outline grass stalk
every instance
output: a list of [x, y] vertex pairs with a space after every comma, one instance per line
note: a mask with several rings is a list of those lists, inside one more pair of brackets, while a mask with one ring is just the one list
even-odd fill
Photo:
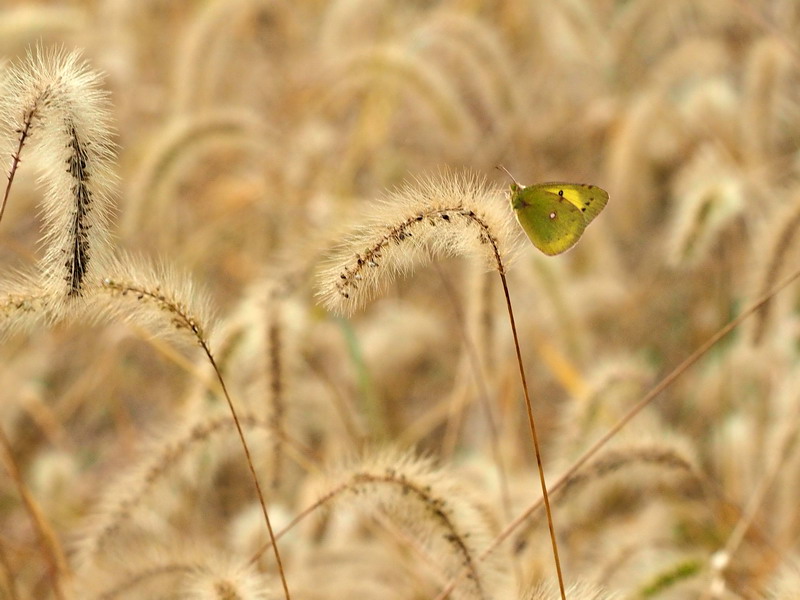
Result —
[[499, 271], [503, 287], [512, 332], [519, 371], [524, 394], [528, 422], [535, 454], [545, 510], [560, 593], [562, 600], [566, 600], [566, 594], [558, 550], [558, 546], [546, 482], [542, 458], [528, 386], [522, 359], [516, 325], [506, 277], [504, 271]]
[[212, 354], [205, 340], [201, 340], [200, 344], [210, 363], [215, 373], [229, 408], [238, 433], [259, 501], [272, 545], [284, 593], [286, 600], [290, 600], [290, 594], [280, 553], [276, 542], [274, 533], [258, 478], [256, 474], [249, 447], [247, 443], [235, 408], [222, 375]]
[[211, 351], [200, 324], [196, 318], [190, 314], [187, 309], [158, 289], [152, 290], [148, 286], [125, 282], [125, 283], [107, 278], [103, 282], [103, 287], [113, 292], [125, 295], [131, 294], [140, 300], [147, 299], [153, 302], [159, 307], [172, 314], [175, 327], [190, 332], [197, 341], [210, 363], [222, 390], [232, 416], [248, 465], [271, 542], [286, 600], [290, 600], [290, 595], [280, 554], [276, 544], [274, 534], [265, 501], [252, 459], [249, 447], [246, 441], [236, 409], [228, 390], [223, 376]]
[[22, 127], [18, 130], [19, 138], [16, 150], [13, 154], [10, 168], [7, 177], [7, 183], [4, 192], [2, 203], [0, 206], [0, 223], [4, 214], [12, 185], [21, 160], [21, 153], [24, 145], [30, 134], [31, 127], [38, 108], [38, 103], [25, 113]]

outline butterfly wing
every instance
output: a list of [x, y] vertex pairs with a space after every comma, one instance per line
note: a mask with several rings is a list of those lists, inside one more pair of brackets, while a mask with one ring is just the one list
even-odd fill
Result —
[[548, 255], [560, 254], [575, 245], [585, 229], [587, 223], [581, 210], [565, 197], [536, 185], [529, 186], [524, 188], [512, 185], [511, 201], [517, 220], [532, 242], [539, 250]]
[[566, 199], [574, 206], [580, 210], [587, 225], [604, 209], [608, 201], [609, 197], [608, 193], [601, 188], [590, 184], [576, 184], [560, 182], [552, 182], [550, 183], [538, 184], [529, 187], [536, 187], [548, 192], [556, 194]]

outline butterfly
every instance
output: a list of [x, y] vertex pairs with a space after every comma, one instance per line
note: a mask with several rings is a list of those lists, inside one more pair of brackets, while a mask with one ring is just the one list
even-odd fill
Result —
[[580, 184], [561, 182], [552, 182], [522, 186], [512, 178], [510, 200], [519, 224], [532, 242], [539, 250], [548, 255], [556, 255], [567, 251], [577, 243], [586, 228], [606, 206], [609, 196], [605, 190], [590, 184]]

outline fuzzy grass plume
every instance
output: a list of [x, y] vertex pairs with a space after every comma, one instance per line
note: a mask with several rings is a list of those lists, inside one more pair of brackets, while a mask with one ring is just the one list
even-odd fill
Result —
[[336, 498], [337, 504], [358, 507], [359, 513], [369, 515], [378, 512], [385, 515], [422, 544], [425, 560], [432, 561], [436, 568], [451, 576], [463, 566], [469, 571], [467, 579], [458, 589], [455, 597], [485, 599], [497, 597], [508, 583], [507, 575], [498, 555], [488, 560], [478, 560], [478, 552], [491, 536], [480, 499], [471, 496], [455, 477], [436, 467], [430, 461], [387, 450], [370, 454], [333, 474], [320, 501], [326, 503]]
[[151, 331], [154, 335], [171, 337], [196, 344], [209, 351], [210, 305], [205, 295], [197, 287], [191, 278], [177, 273], [175, 269], [165, 264], [153, 265], [145, 259], [122, 255], [109, 265], [107, 272], [95, 282], [89, 311], [94, 319], [125, 320]]
[[349, 315], [380, 293], [396, 276], [408, 273], [415, 267], [438, 258], [463, 255], [475, 257], [489, 269], [504, 272], [513, 234], [513, 224], [501, 202], [502, 194], [488, 186], [484, 179], [474, 174], [447, 173], [418, 180], [392, 193], [387, 200], [371, 206], [361, 224], [340, 247], [333, 252], [318, 276], [318, 296], [325, 307], [332, 312]]
[[44, 229], [41, 242], [44, 254], [40, 261], [43, 288], [49, 293], [69, 298], [83, 295], [87, 281], [103, 270], [103, 263], [110, 254], [109, 219], [113, 211], [111, 189], [115, 179], [112, 169], [113, 147], [110, 137], [110, 106], [107, 93], [102, 89], [100, 75], [83, 62], [77, 52], [46, 50], [40, 48], [29, 53], [25, 60], [12, 66], [3, 78], [0, 107], [6, 151], [11, 156], [8, 171], [8, 180], [0, 213], [1, 218], [17, 171], [28, 150], [39, 166], [41, 182], [45, 189], [41, 210]]

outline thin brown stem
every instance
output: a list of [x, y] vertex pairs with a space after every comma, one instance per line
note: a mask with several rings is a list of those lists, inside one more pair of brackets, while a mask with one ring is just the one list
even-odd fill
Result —
[[7, 178], [7, 184], [5, 188], [1, 206], [0, 207], [0, 222], [1, 222], [9, 196], [11, 187], [13, 183], [18, 167], [21, 161], [20, 155], [26, 140], [30, 134], [30, 130], [38, 105], [34, 105], [25, 115], [23, 127], [18, 132], [20, 135], [16, 151], [12, 156], [12, 163]]
[[555, 530], [545, 477], [539, 442], [532, 409], [532, 405], [523, 364], [514, 315], [505, 273], [501, 270], [499, 273], [501, 278], [514, 341], [516, 354], [525, 400], [527, 415], [536, 458], [543, 499], [544, 503], [559, 587], [562, 600], [567, 600], [559, 556]]
[[147, 298], [175, 316], [173, 323], [180, 329], [184, 329], [190, 332], [203, 350], [213, 369], [229, 408], [245, 455], [272, 544], [274, 553], [286, 600], [291, 600], [283, 566], [264, 498], [248, 445], [245, 438], [238, 415], [219, 367], [211, 352], [199, 322], [179, 303], [175, 301], [158, 288], [154, 291], [149, 289], [145, 286], [117, 281], [108, 278], [103, 281], [103, 287], [125, 295], [132, 292], [140, 299]]
[[268, 513], [264, 497], [255, 470], [253, 461], [238, 416], [224, 380], [213, 356], [204, 340], [200, 340], [200, 344], [215, 372], [230, 410], [243, 448], [259, 501], [269, 534], [286, 600], [290, 600], [290, 594], [281, 557], [279, 552], [274, 533]]
[[11, 444], [4, 432], [0, 428], [0, 444], [3, 450], [5, 467], [16, 487], [24, 506], [30, 517], [33, 527], [36, 532], [43, 556], [48, 566], [48, 574], [51, 581], [55, 597], [59, 600], [63, 600], [64, 596], [61, 587], [61, 578], [68, 574], [65, 558], [58, 544], [56, 535], [45, 518], [37, 502], [31, 495], [23, 480], [15, 458]]
[[[669, 373], [657, 384], [636, 404], [603, 436], [581, 455], [570, 468], [557, 479], [550, 489], [553, 493], [564, 487], [568, 481], [618, 433], [622, 428], [710, 350], [715, 345], [770, 301], [776, 295], [800, 277], [800, 268], [744, 310], [741, 314], [720, 329]], [[543, 504], [540, 500], [531, 505], [503, 529], [480, 555], [479, 560], [484, 559], [502, 543]], [[434, 600], [443, 600], [449, 597], [459, 579], [467, 574], [467, 570], [463, 568], [460, 573], [450, 581]]]

